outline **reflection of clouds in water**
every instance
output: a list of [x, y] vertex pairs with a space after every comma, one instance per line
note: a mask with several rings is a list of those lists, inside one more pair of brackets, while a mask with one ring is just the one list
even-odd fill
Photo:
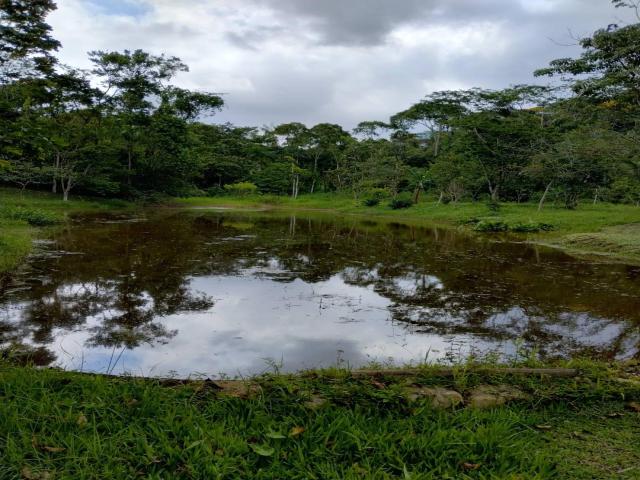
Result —
[[91, 227], [66, 232], [60, 243], [70, 250], [94, 252], [94, 255], [44, 255], [28, 264], [32, 271], [19, 279], [0, 303], [0, 345], [12, 342], [50, 348], [66, 368], [105, 371], [118, 361], [115, 373], [126, 369], [136, 374], [161, 375], [174, 371], [184, 376], [194, 372], [256, 373], [267, 369], [267, 358], [289, 370], [335, 365], [339, 361], [355, 366], [372, 361], [385, 362], [390, 356], [397, 363], [421, 360], [429, 350], [429, 359], [463, 357], [471, 352], [496, 351], [513, 355], [519, 339], [541, 348], [542, 355], [571, 354], [585, 348], [607, 355], [629, 356], [637, 351], [637, 288], [622, 268], [590, 265], [547, 254], [523, 262], [523, 246], [472, 243], [452, 233], [449, 237], [403, 228], [378, 229], [374, 223], [361, 230], [331, 222], [298, 222], [294, 236], [290, 220], [264, 219], [230, 224], [214, 214], [187, 218], [183, 212], [155, 223]]
[[549, 331], [570, 339], [574, 337], [583, 345], [590, 347], [605, 347], [610, 344], [612, 339], [616, 338], [622, 334], [624, 330], [624, 324], [601, 318], [596, 318], [586, 313], [570, 313], [566, 312], [558, 315], [558, 323], [550, 324], [545, 328]]
[[[584, 346], [604, 347], [622, 331], [622, 325], [612, 322], [603, 328], [603, 319], [595, 321], [587, 314], [561, 314], [557, 324], [545, 324], [544, 317], [529, 316], [524, 309], [518, 307], [485, 316], [475, 327], [482, 326], [508, 335], [504, 341], [475, 334], [467, 328], [469, 319], [445, 309], [395, 304], [374, 290], [374, 284], [366, 287], [345, 283], [353, 278], [355, 270], [332, 276], [329, 280], [311, 284], [298, 279], [283, 284], [263, 273], [277, 274], [281, 272], [273, 259], [266, 267], [252, 269], [252, 275], [196, 277], [191, 279], [193, 290], [203, 292], [216, 300], [211, 308], [202, 312], [180, 312], [155, 321], [168, 331], [178, 330], [178, 335], [165, 345], [155, 342], [140, 345], [132, 350], [97, 346], [90, 348], [92, 333], [105, 322], [105, 315], [112, 316], [121, 312], [110, 310], [89, 316], [81, 329], [69, 331], [59, 327], [54, 330], [51, 348], [58, 356], [58, 364], [68, 369], [161, 376], [173, 373], [183, 376], [195, 373], [245, 375], [267, 371], [272, 361], [286, 371], [333, 366], [339, 363], [356, 367], [372, 362], [392, 361], [397, 364], [421, 361], [429, 351], [429, 360], [444, 359], [449, 354], [464, 356], [474, 351], [498, 350], [507, 356], [516, 353], [513, 341], [532, 329], [532, 322], [539, 322], [534, 329], [552, 335], [556, 343], [573, 339], [574, 343]], [[435, 276], [393, 278], [390, 284], [408, 296], [416, 295], [422, 285], [438, 289], [444, 288]], [[14, 304], [3, 309], [7, 322], [18, 321], [24, 304]], [[67, 286], [61, 289], [66, 295], [79, 294], [79, 286]], [[400, 309], [408, 323], [394, 321], [391, 315]]]
[[[345, 284], [338, 274], [327, 281], [311, 284], [298, 280], [285, 284], [263, 279], [240, 277], [210, 277], [194, 279], [193, 287], [215, 298], [215, 304], [209, 311], [200, 313], [183, 313], [169, 316], [161, 321], [166, 329], [180, 331], [167, 345], [143, 345], [123, 353], [116, 349], [118, 365], [113, 372], [129, 371], [139, 375], [166, 375], [172, 371], [184, 376], [194, 373], [244, 375], [268, 370], [269, 359], [282, 366], [285, 371], [331, 366], [340, 363], [356, 367], [375, 361], [383, 362], [391, 359], [397, 363], [421, 361], [429, 350], [431, 360], [444, 357], [452, 344], [452, 339], [439, 335], [415, 335], [405, 326], [389, 321], [388, 300], [368, 288]], [[52, 345], [64, 367], [78, 369], [82, 365], [85, 370], [106, 371], [114, 350], [101, 347], [87, 350], [88, 331], [84, 330], [61, 334]], [[469, 352], [474, 340], [471, 336], [459, 339], [461, 353]], [[95, 318], [90, 321], [89, 329], [100, 322]]]

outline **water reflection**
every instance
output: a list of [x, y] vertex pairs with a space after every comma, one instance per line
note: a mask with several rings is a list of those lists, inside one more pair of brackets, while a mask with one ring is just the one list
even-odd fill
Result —
[[406, 362], [494, 351], [508, 356], [523, 346], [537, 348], [544, 356], [588, 354], [609, 357], [637, 356], [640, 345], [640, 273], [636, 267], [579, 262], [561, 253], [512, 244], [475, 240], [452, 231], [381, 223], [256, 213], [170, 212], [135, 221], [100, 217], [86, 218], [56, 233], [8, 284], [0, 297], [0, 342], [39, 364], [57, 363], [68, 368], [153, 375], [204, 373], [256, 373], [275, 363], [289, 370], [332, 365], [341, 362], [356, 366], [375, 361]]

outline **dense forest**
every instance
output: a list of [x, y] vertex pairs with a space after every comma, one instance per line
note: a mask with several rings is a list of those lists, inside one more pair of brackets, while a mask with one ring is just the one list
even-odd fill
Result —
[[[155, 199], [163, 195], [180, 196], [266, 193], [295, 196], [317, 192], [342, 192], [373, 204], [386, 197], [415, 203], [423, 192], [440, 203], [467, 200], [538, 202], [553, 201], [574, 209], [579, 201], [640, 204], [640, 23], [611, 25], [577, 41], [583, 49], [579, 58], [561, 58], [533, 73], [552, 86], [516, 85], [500, 90], [475, 89], [434, 92], [386, 121], [363, 121], [351, 133], [339, 125], [323, 123], [310, 127], [293, 122], [270, 128], [243, 127], [210, 122], [225, 101], [220, 94], [182, 89], [171, 83], [177, 73], [189, 70], [179, 58], [137, 50], [89, 52], [92, 70], [83, 70], [61, 64], [54, 55], [60, 46], [45, 18], [56, 6], [52, 0], [0, 0], [0, 183], [21, 187], [52, 190], [66, 200], [71, 192], [110, 197]], [[613, 0], [613, 8], [630, 8], [640, 22], [640, 1]]]

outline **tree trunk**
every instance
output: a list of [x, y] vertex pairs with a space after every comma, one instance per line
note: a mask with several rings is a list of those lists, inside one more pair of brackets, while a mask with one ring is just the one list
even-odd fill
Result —
[[439, 153], [439, 149], [441, 136], [441, 133], [442, 131], [440, 126], [436, 134], [435, 144], [434, 151], [434, 157], [437, 157]]
[[131, 181], [132, 161], [132, 153], [130, 145], [127, 150], [128, 158], [127, 180], [128, 187], [129, 186], [131, 186]]
[[415, 190], [414, 194], [413, 203], [416, 204], [418, 203], [422, 189], [419, 185]]
[[64, 178], [60, 178], [62, 179], [60, 180], [63, 196], [63, 202], [67, 202], [69, 198], [69, 194], [72, 187], [72, 182], [71, 178], [67, 179], [66, 186], [65, 183]]
[[541, 198], [538, 207], [538, 211], [541, 211], [547, 196], [549, 192], [553, 182], [549, 182], [546, 187], [542, 197]]
[[58, 171], [60, 164], [60, 154], [56, 153], [53, 172], [52, 187], [52, 193], [57, 193], [57, 179]]
[[444, 196], [444, 192], [442, 190], [440, 193], [439, 199], [437, 203], [437, 205], [440, 205], [442, 202]]
[[498, 202], [499, 198], [498, 191], [499, 193], [499, 190], [497, 186], [493, 187], [489, 186], [490, 193], [492, 202]]

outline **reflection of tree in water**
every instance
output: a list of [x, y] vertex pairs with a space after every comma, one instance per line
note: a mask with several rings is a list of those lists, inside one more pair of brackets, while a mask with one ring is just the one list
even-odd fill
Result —
[[[82, 328], [90, 334], [86, 342], [89, 347], [101, 346], [134, 348], [143, 343], [166, 343], [178, 333], [165, 327], [160, 318], [185, 311], [201, 311], [209, 309], [214, 304], [208, 296], [191, 291], [188, 275], [190, 254], [193, 250], [188, 237], [172, 233], [170, 242], [141, 237], [141, 232], [132, 225], [98, 225], [91, 234], [76, 235], [74, 229], [63, 232], [57, 241], [69, 252], [90, 252], [82, 255], [50, 254], [33, 261], [29, 291], [20, 292], [14, 300], [20, 303], [19, 320], [10, 323], [12, 332], [30, 340], [34, 345], [46, 345], [54, 342], [56, 330], [70, 331]], [[1, 340], [4, 345], [10, 344], [10, 340], [5, 334]]]
[[451, 231], [369, 222], [290, 218], [225, 214], [179, 212], [147, 222], [119, 224], [95, 224], [63, 230], [56, 241], [68, 251], [85, 253], [33, 260], [29, 283], [31, 290], [12, 295], [12, 301], [24, 305], [19, 322], [11, 321], [11, 329], [16, 339], [30, 337], [35, 345], [51, 344], [56, 329], [71, 330], [82, 328], [90, 332], [89, 346], [134, 347], [143, 343], [168, 342], [177, 332], [166, 330], [160, 318], [184, 311], [202, 311], [211, 308], [211, 298], [192, 292], [191, 277], [218, 275], [252, 275], [286, 283], [299, 279], [312, 284], [340, 275], [347, 284], [373, 288], [375, 292], [391, 301], [391, 317], [414, 331], [442, 334], [473, 334], [499, 340], [523, 339], [549, 353], [566, 351], [566, 346], [612, 355], [638, 351], [640, 316], [640, 270], [632, 267], [590, 264], [576, 261], [563, 254], [520, 245], [476, 241]]
[[491, 292], [484, 294], [478, 291], [466, 292], [451, 290], [435, 276], [411, 273], [398, 277], [371, 276], [369, 270], [365, 269], [358, 274], [348, 270], [345, 281], [360, 285], [373, 285], [376, 292], [393, 302], [390, 308], [392, 318], [396, 321], [410, 326], [414, 332], [456, 336], [468, 334], [504, 341], [524, 340], [528, 346], [537, 348], [541, 354], [549, 356], [565, 353], [589, 354], [608, 357], [637, 355], [640, 350], [640, 330], [638, 323], [620, 318], [602, 318], [580, 311], [565, 311], [563, 305], [534, 303], [534, 299], [516, 294], [502, 295]]
[[377, 293], [392, 301], [391, 312], [393, 320], [412, 327], [412, 331], [450, 335], [470, 334], [498, 340], [524, 340], [528, 345], [535, 346], [544, 354], [553, 355], [561, 352], [590, 353], [611, 357], [637, 354], [640, 350], [640, 287], [637, 267], [600, 265], [576, 261], [561, 253], [547, 251], [541, 254], [537, 249], [514, 244], [509, 245], [474, 242], [449, 232], [393, 225], [380, 231], [374, 223], [357, 229], [339, 224], [311, 225], [306, 233], [301, 227], [302, 222], [298, 222], [298, 242], [289, 239], [270, 248], [261, 247], [261, 254], [252, 265], [274, 280], [289, 281], [299, 278], [311, 283], [328, 279], [338, 272], [346, 283], [359, 286], [372, 286]]

